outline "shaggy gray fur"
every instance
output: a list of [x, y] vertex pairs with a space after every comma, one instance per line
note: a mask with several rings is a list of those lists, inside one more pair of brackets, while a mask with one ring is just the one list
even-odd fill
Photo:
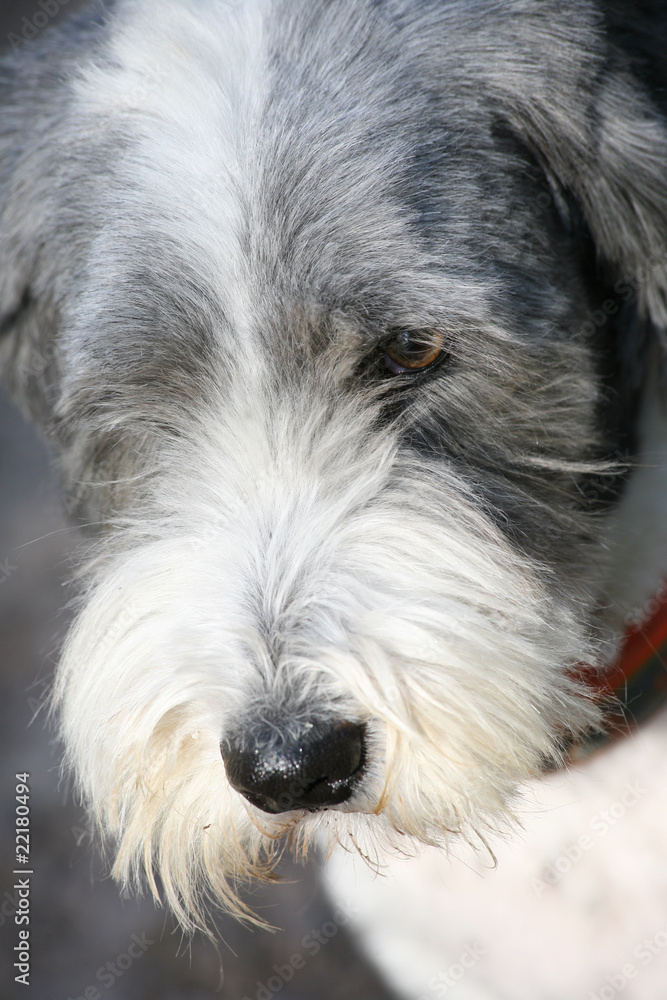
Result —
[[[605, 339], [625, 358], [641, 335], [613, 282], [635, 278], [655, 331], [664, 329], [664, 234], [667, 229], [666, 132], [653, 99], [630, 73], [630, 60], [608, 37], [593, 3], [369, 3], [289, 3], [276, 5], [272, 68], [275, 88], [256, 139], [255, 188], [262, 198], [246, 212], [248, 262], [256, 279], [261, 311], [272, 315], [268, 346], [278, 370], [299, 364], [297, 348], [282, 351], [295, 311], [318, 309], [307, 336], [321, 347], [330, 337], [331, 318], [341, 312], [360, 321], [365, 336], [357, 348], [361, 368], [394, 328], [446, 326], [452, 367], [409, 393], [414, 412], [405, 431], [416, 449], [436, 450], [459, 464], [492, 516], [501, 518], [520, 544], [536, 545], [550, 561], [579, 561], [571, 546], [572, 476], [558, 467], [612, 450], [598, 418], [601, 385], [596, 339], [580, 333], [608, 293], [620, 307], [624, 322], [608, 321]], [[150, 190], [143, 192], [141, 210], [124, 186], [123, 154], [135, 140], [131, 121], [74, 119], [70, 111], [70, 77], [85, 51], [104, 61], [108, 25], [117, 5], [109, 3], [26, 46], [3, 64], [0, 153], [2, 365], [9, 391], [54, 440], [70, 485], [97, 517], [119, 499], [108, 483], [135, 470], [137, 447], [147, 458], [154, 438], [174, 431], [174, 418], [197, 400], [214, 361], [216, 339], [230, 335], [221, 304], [207, 286], [188, 246], [164, 238], [151, 210]], [[479, 326], [485, 312], [508, 334], [499, 345]], [[437, 296], [438, 275], [446, 276], [447, 294]], [[543, 431], [536, 449], [534, 430], [538, 414]]]
[[[301, 421], [300, 455], [310, 456], [324, 495], [371, 522], [375, 503], [386, 517], [389, 487], [351, 501], [345, 466], [356, 476], [366, 456], [379, 477], [381, 446], [407, 532], [418, 533], [427, 493], [466, 521], [477, 546], [500, 535], [560, 609], [553, 627], [567, 633], [571, 614], [579, 621], [582, 656], [600, 625], [606, 517], [621, 492], [633, 451], [635, 415], [648, 360], [663, 350], [667, 333], [667, 130], [664, 113], [665, 18], [655, 5], [602, 5], [584, 0], [422, 0], [276, 0], [263, 6], [264, 76], [248, 115], [225, 132], [226, 103], [209, 120], [234, 151], [224, 209], [215, 184], [192, 175], [190, 164], [206, 157], [207, 110], [192, 106], [192, 119], [202, 116], [202, 142], [179, 141], [164, 97], [164, 122], [156, 108], [168, 82], [158, 68], [126, 105], [105, 91], [125, 72], [114, 41], [143, 5], [129, 1], [99, 6], [4, 59], [0, 71], [0, 366], [10, 393], [53, 442], [72, 509], [105, 540], [98, 563], [124, 546], [124, 530], [143, 522], [144, 541], [186, 522], [146, 513], [156, 492], [169, 482], [169, 462], [204, 448], [204, 426], [236, 439], [261, 410], [276, 454]], [[435, 332], [445, 346], [441, 363], [417, 375], [391, 375], [385, 364], [387, 345], [404, 330]], [[278, 662], [289, 644], [262, 589], [265, 571], [245, 595], [268, 662]], [[586, 706], [568, 722], [554, 708], [548, 739], [516, 752], [518, 777], [588, 721]], [[207, 25], [236, 16], [210, 0], [189, 6]], [[567, 682], [545, 678], [539, 697], [568, 705]], [[232, 504], [222, 514], [225, 531], [244, 530]], [[278, 708], [295, 705], [285, 670]], [[326, 696], [350, 705], [340, 677]], [[298, 593], [305, 577], [296, 570], [283, 584]], [[264, 682], [256, 704], [266, 705], [273, 682]], [[458, 790], [454, 813], [476, 795]], [[429, 500], [429, 525], [438, 523], [438, 502]], [[244, 719], [256, 705], [245, 693]]]

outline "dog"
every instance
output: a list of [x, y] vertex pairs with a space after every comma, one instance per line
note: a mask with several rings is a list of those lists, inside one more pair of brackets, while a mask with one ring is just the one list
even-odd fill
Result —
[[[252, 920], [238, 883], [271, 876], [283, 849], [339, 848], [328, 876], [334, 893], [359, 892], [360, 935], [405, 996], [500, 996], [652, 996], [661, 963], [657, 924], [649, 972], [632, 977], [620, 951], [578, 964], [536, 961], [516, 976], [491, 955], [487, 906], [468, 886], [431, 900], [438, 861], [458, 843], [497, 853], [534, 778], [561, 803], [539, 832], [547, 860], [565, 834], [552, 834], [574, 794], [562, 766], [641, 709], [609, 685], [629, 625], [651, 637], [667, 562], [667, 426], [663, 409], [667, 326], [667, 18], [660, 5], [543, 0], [117, 0], [93, 4], [4, 58], [0, 79], [0, 366], [7, 391], [49, 440], [62, 474], [67, 508], [82, 525], [75, 617], [63, 650], [54, 696], [69, 767], [114, 857], [114, 875], [125, 885], [147, 884], [188, 930], [206, 926], [211, 904]], [[656, 716], [645, 731], [590, 759], [574, 775], [604, 774], [612, 756], [665, 773], [664, 736]], [[638, 922], [661, 911], [666, 892], [658, 861], [639, 881], [653, 901]], [[652, 803], [652, 830], [660, 828], [660, 796], [647, 774], [622, 803]], [[395, 874], [389, 881], [345, 875], [344, 852]], [[395, 925], [411, 899], [416, 915], [411, 932]], [[593, 891], [562, 913], [592, 913]], [[558, 890], [534, 898], [544, 913]], [[421, 924], [442, 905], [447, 919]], [[659, 668], [650, 708], [662, 697]]]

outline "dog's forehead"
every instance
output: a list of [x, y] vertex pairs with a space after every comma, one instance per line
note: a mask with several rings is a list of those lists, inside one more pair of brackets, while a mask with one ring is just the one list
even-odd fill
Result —
[[[444, 90], [438, 83], [447, 51], [442, 35], [446, 19], [430, 4], [398, 18], [391, 3], [337, 4], [250, 0], [237, 4], [201, 3], [198, 8], [175, 1], [129, 7], [112, 30], [111, 59], [84, 70], [76, 84], [77, 101], [86, 116], [131, 136], [129, 152], [119, 161], [107, 193], [108, 217], [96, 254], [106, 272], [114, 257], [121, 273], [166, 257], [198, 261], [196, 278], [221, 307], [234, 331], [255, 328], [289, 301], [365, 316], [370, 331], [392, 324], [427, 324], [443, 302], [471, 301], [489, 293], [521, 264], [546, 276], [551, 260], [526, 220], [536, 209], [537, 182], [526, 178], [526, 157], [494, 133], [492, 110], [455, 71]], [[502, 225], [502, 247], [495, 236]]]

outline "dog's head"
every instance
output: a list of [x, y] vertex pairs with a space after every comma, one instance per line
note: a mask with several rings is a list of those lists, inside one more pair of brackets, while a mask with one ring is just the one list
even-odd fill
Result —
[[81, 606], [66, 645], [57, 688], [69, 756], [100, 824], [118, 840], [117, 873], [125, 879], [157, 867], [167, 896], [185, 924], [200, 915], [202, 892], [235, 907], [235, 880], [267, 872], [285, 833], [301, 846], [315, 833], [367, 850], [407, 834], [432, 843], [502, 825], [518, 784], [596, 720], [596, 710], [572, 667], [613, 644], [598, 613], [605, 586], [608, 514], [622, 493], [646, 359], [666, 328], [667, 132], [661, 114], [590, 3], [447, 3], [267, 1], [225, 5], [146, 0], [114, 6], [108, 19], [86, 18], [4, 63], [1, 125], [0, 357], [8, 386], [55, 443], [74, 510], [97, 529], [84, 561]]

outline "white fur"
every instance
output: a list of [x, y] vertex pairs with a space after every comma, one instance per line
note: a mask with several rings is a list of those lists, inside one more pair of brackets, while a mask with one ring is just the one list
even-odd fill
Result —
[[[576, 620], [550, 601], [531, 571], [463, 498], [446, 470], [396, 467], [391, 438], [361, 436], [364, 414], [341, 408], [333, 415], [320, 411], [314, 398], [289, 399], [294, 418], [272, 424], [271, 409], [257, 405], [267, 392], [250, 384], [216, 411], [212, 406], [184, 441], [163, 455], [165, 473], [155, 479], [151, 499], [123, 531], [123, 550], [100, 559], [90, 592], [65, 649], [59, 680], [66, 741], [86, 795], [98, 805], [101, 825], [121, 841], [115, 872], [125, 879], [157, 858], [169, 901], [183, 919], [199, 915], [197, 892], [234, 899], [224, 880], [227, 873], [253, 873], [275, 849], [269, 837], [285, 825], [304, 838], [315, 828], [374, 852], [396, 830], [439, 844], [450, 830], [472, 837], [505, 820], [505, 803], [518, 779], [536, 770], [540, 755], [552, 751], [550, 732], [593, 717], [560, 669], [582, 646]], [[339, 701], [371, 720], [387, 755], [352, 812], [271, 820], [258, 813], [228, 787], [218, 745], [227, 725], [251, 704], [278, 704], [293, 700], [293, 712]], [[281, 662], [271, 664], [258, 618], [266, 618], [283, 638]], [[447, 789], [447, 796], [432, 797], [432, 788]], [[253, 598], [261, 593], [261, 616]]]
[[[137, 144], [118, 178], [137, 194], [133, 211], [140, 215], [145, 209], [147, 191], [151, 202], [151, 226], [166, 239], [189, 247], [237, 330], [248, 329], [254, 295], [247, 264], [240, 250], [243, 201], [251, 198], [255, 174], [257, 117], [267, 97], [263, 22], [270, 0], [197, 4], [197, 11], [182, 0], [151, 0], [126, 5], [114, 30], [111, 65], [92, 62], [80, 70], [75, 88], [79, 112], [94, 127], [105, 129], [109, 123], [127, 130]], [[109, 251], [107, 231], [102, 229], [97, 252], [104, 257]], [[111, 192], [107, 200], [110, 221], [114, 216], [116, 202]]]
[[[603, 1000], [620, 995], [626, 1000], [659, 1000], [667, 977], [667, 881], [665, 873], [667, 754], [667, 715], [663, 709], [646, 726], [567, 771], [546, 777], [526, 788], [520, 811], [522, 826], [520, 836], [492, 842], [495, 858], [454, 849], [449, 856], [431, 848], [416, 848], [414, 859], [388, 854], [375, 869], [350, 852], [336, 851], [323, 871], [330, 894], [349, 908], [365, 949], [399, 993], [410, 1000], [433, 1000], [450, 995], [462, 1000], [548, 1000], [569, 997]], [[651, 614], [652, 600], [667, 575], [667, 546], [665, 509], [667, 466], [667, 420], [655, 381], [644, 408], [640, 468], [614, 519], [614, 557], [607, 589], [619, 625], [639, 621]]]
[[345, 901], [362, 945], [400, 996], [415, 1000], [439, 1000], [443, 995], [461, 1000], [559, 1000], [566, 997], [587, 1000], [661, 1000], [667, 975], [667, 882], [665, 878], [667, 719], [664, 710], [635, 736], [622, 741], [567, 774], [551, 775], [528, 790], [521, 809], [522, 830], [509, 841], [493, 843], [497, 866], [488, 857], [453, 850], [451, 856], [432, 848], [418, 848], [414, 859], [387, 855], [376, 872], [349, 853], [336, 852], [323, 869], [327, 887], [335, 902]]

